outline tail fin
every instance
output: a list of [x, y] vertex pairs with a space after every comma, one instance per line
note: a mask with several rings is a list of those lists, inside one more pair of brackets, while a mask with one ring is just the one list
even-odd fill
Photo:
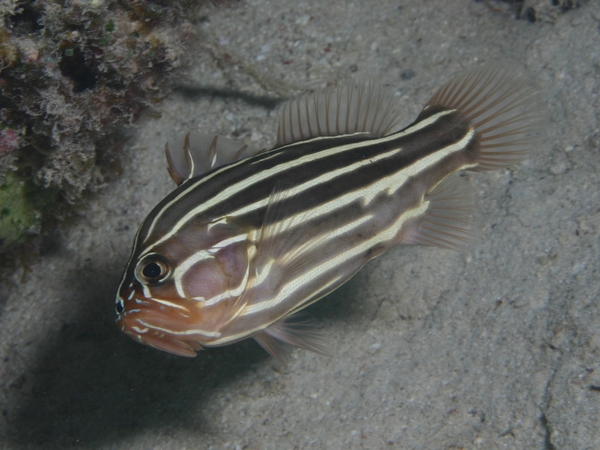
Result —
[[479, 137], [481, 155], [478, 166], [473, 170], [489, 170], [509, 167], [527, 158], [528, 151], [540, 141], [542, 133], [543, 114], [537, 91], [531, 87], [527, 79], [514, 70], [496, 66], [490, 66], [469, 71], [448, 82], [439, 89], [427, 103], [423, 110], [433, 106], [458, 109], [474, 128]]

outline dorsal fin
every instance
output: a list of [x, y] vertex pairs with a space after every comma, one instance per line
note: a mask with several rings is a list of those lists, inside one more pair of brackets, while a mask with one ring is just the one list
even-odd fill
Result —
[[393, 90], [368, 82], [350, 80], [341, 83], [334, 87], [329, 87], [310, 93], [302, 95], [285, 103], [282, 107], [279, 117], [276, 147], [321, 136], [330, 136], [357, 133], [361, 132], [370, 133], [377, 137], [385, 136], [396, 129], [400, 120], [399, 105]]
[[168, 172], [178, 186], [185, 181], [214, 169], [254, 155], [261, 152], [243, 144], [221, 136], [196, 133], [192, 132], [185, 135], [185, 139], [176, 141], [172, 148], [167, 143], [165, 150], [168, 166]]

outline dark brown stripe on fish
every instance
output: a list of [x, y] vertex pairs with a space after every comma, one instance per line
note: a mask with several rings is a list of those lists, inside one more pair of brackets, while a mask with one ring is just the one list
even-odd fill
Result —
[[[154, 241], [159, 240], [169, 233], [181, 218], [187, 216], [192, 220], [206, 222], [212, 217], [227, 217], [251, 203], [267, 199], [276, 181], [283, 179], [293, 184], [306, 183], [336, 169], [350, 166], [354, 163], [376, 157], [396, 149], [401, 150], [394, 156], [346, 173], [326, 183], [316, 185], [304, 196], [305, 201], [295, 204], [296, 211], [301, 211], [317, 203], [325, 202], [349, 190], [360, 189], [381, 177], [415, 163], [440, 149], [460, 141], [468, 130], [468, 124], [454, 111], [437, 111], [441, 116], [423, 128], [406, 134], [402, 131], [384, 138], [370, 138], [364, 134], [339, 137], [325, 137], [289, 145], [248, 159], [234, 165], [235, 171], [226, 166], [206, 175], [203, 179], [185, 183], [162, 201], [149, 216], [152, 220], [147, 222], [149, 229], [158, 215], [169, 218], [162, 227], [153, 229]], [[264, 174], [269, 170], [274, 171], [214, 205], [203, 207], [208, 203], [213, 202], [216, 195], [226, 189], [233, 190], [254, 174]], [[260, 207], [237, 218], [241, 224], [260, 226], [265, 207]], [[459, 165], [464, 165], [466, 161], [475, 161], [477, 149], [472, 142], [465, 146]], [[344, 147], [345, 151], [314, 160], [309, 155]], [[140, 239], [151, 245], [145, 234], [148, 230], [143, 228], [140, 232]], [[404, 130], [414, 128], [421, 121], [417, 121]], [[303, 157], [308, 160], [298, 164], [293, 163]], [[450, 173], [458, 169], [449, 164]], [[198, 214], [190, 215], [194, 210], [199, 210]], [[448, 156], [448, 160], [458, 157]], [[431, 115], [423, 119], [430, 120]]]

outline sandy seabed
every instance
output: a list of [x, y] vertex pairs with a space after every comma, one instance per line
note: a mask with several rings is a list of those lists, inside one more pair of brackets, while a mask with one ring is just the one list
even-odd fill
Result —
[[481, 210], [482, 238], [471, 250], [461, 253], [426, 247], [398, 247], [370, 263], [347, 284], [308, 310], [327, 334], [334, 355], [329, 358], [296, 349], [287, 367], [278, 366], [253, 340], [203, 352], [195, 359], [180, 358], [141, 346], [121, 334], [114, 325], [114, 296], [138, 225], [155, 204], [174, 187], [165, 169], [163, 145], [190, 130], [226, 135], [263, 148], [274, 144], [277, 99], [242, 71], [220, 67], [201, 50], [180, 89], [160, 105], [162, 117], [143, 121], [125, 153], [123, 175], [92, 198], [76, 225], [63, 232], [53, 251], [43, 256], [21, 283], [20, 272], [0, 287], [0, 448], [181, 449], [332, 449], [336, 448], [463, 449], [600, 449], [600, 192], [600, 5], [596, 0], [553, 18], [542, 16], [534, 24], [491, 9], [488, 2], [435, 0], [421, 1], [341, 1], [249, 0], [234, 8], [222, 8], [199, 26], [199, 36], [210, 34], [253, 66], [293, 88], [316, 88], [354, 75], [394, 86], [409, 123], [440, 84], [468, 68], [505, 60], [524, 68], [539, 85], [549, 117], [548, 138], [527, 160], [511, 170], [469, 174]]

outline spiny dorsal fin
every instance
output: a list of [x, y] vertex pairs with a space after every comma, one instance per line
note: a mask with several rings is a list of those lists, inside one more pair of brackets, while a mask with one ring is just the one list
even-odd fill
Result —
[[527, 79], [514, 68], [506, 68], [497, 64], [466, 72], [443, 85], [428, 102], [421, 113], [425, 115], [430, 107], [458, 109], [474, 128], [479, 137], [478, 141], [481, 149], [479, 164], [474, 170], [488, 170], [505, 168], [526, 159], [528, 151], [539, 142], [543, 129], [544, 116], [536, 89], [532, 88]]
[[183, 140], [179, 140], [172, 146], [173, 150], [166, 144], [165, 149], [169, 173], [178, 186], [188, 179], [201, 175], [211, 170], [257, 154], [262, 152], [243, 144], [218, 135], [200, 134], [193, 132], [187, 134]]
[[416, 244], [428, 245], [457, 250], [468, 248], [478, 237], [474, 211], [475, 202], [473, 188], [464, 180], [457, 175], [450, 175], [435, 187], [423, 200], [431, 202], [424, 216], [417, 224], [412, 225], [400, 243], [409, 245]]
[[351, 134], [363, 132], [372, 134], [377, 137], [384, 136], [397, 128], [400, 119], [399, 106], [393, 90], [368, 82], [350, 80], [341, 83], [334, 87], [329, 87], [310, 93], [302, 95], [285, 103], [282, 107], [279, 117], [276, 147], [321, 136], [329, 136]]

